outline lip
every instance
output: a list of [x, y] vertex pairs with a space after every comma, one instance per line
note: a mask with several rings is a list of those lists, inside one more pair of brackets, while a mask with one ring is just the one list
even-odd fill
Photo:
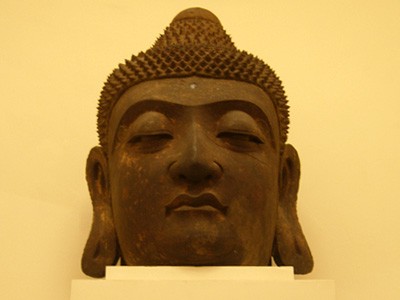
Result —
[[186, 194], [182, 194], [177, 197], [171, 202], [166, 206], [166, 215], [169, 216], [172, 212], [189, 211], [217, 211], [225, 215], [227, 214], [228, 207], [223, 205], [217, 198], [216, 196], [211, 193], [205, 193], [198, 196], [193, 196]]

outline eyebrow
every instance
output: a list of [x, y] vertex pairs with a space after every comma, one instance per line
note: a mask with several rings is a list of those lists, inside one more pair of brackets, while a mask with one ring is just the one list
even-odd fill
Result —
[[255, 116], [257, 121], [264, 125], [269, 133], [271, 138], [271, 143], [274, 148], [276, 148], [275, 136], [269, 118], [260, 107], [248, 101], [239, 99], [227, 99], [215, 102], [197, 105], [189, 105], [173, 103], [167, 100], [151, 99], [144, 99], [129, 107], [123, 114], [117, 126], [112, 139], [112, 151], [113, 151], [119, 127], [129, 124], [135, 121], [135, 119], [145, 112], [154, 111], [162, 113], [169, 118], [173, 118], [175, 116], [179, 116], [186, 108], [191, 107], [195, 108], [198, 107], [203, 107], [207, 108], [211, 111], [215, 111], [216, 108], [225, 111], [223, 113], [234, 110], [239, 110], [247, 113], [252, 116]]

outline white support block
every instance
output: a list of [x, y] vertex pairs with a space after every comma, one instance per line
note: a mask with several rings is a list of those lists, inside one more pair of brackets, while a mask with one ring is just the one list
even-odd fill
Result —
[[259, 299], [278, 300], [335, 300], [334, 282], [330, 280], [295, 280], [292, 267], [111, 267], [106, 269], [106, 279], [72, 280], [71, 300], [151, 300], [170, 299], [179, 300], [183, 299], [198, 300], [239, 300], [248, 299], [255, 300]]
[[293, 267], [227, 267], [223, 266], [213, 267], [172, 267], [168, 266], [156, 267], [135, 267], [127, 266], [111, 267], [112, 266], [106, 268], [106, 280], [294, 280]]

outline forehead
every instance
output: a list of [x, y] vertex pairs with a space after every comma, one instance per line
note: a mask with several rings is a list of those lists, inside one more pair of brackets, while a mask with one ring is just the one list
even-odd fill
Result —
[[[256, 106], [262, 110], [274, 132], [279, 132], [278, 120], [273, 102], [269, 97], [262, 89], [255, 85], [241, 81], [195, 77], [186, 77], [184, 78], [175, 78], [161, 79], [143, 82], [128, 89], [120, 98], [114, 107], [111, 114], [109, 126], [109, 139], [113, 137], [118, 127], [121, 120], [126, 112], [137, 103], [149, 100], [154, 100], [186, 106], [199, 106], [216, 103], [222, 103], [234, 100], [238, 100], [250, 106]], [[151, 110], [151, 106], [148, 106], [148, 110]]]

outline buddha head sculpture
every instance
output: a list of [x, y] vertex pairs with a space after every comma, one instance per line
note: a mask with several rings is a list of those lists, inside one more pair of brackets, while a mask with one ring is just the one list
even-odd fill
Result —
[[87, 160], [86, 176], [93, 205], [93, 224], [82, 258], [82, 270], [88, 275], [101, 278], [105, 273], [105, 266], [114, 264], [147, 266], [156, 265], [230, 265], [263, 266], [270, 265], [273, 258], [277, 265], [293, 266], [296, 273], [309, 273], [313, 266], [313, 260], [297, 216], [296, 207], [300, 170], [299, 159], [295, 148], [286, 143], [289, 119], [287, 102], [281, 82], [269, 66], [254, 56], [236, 48], [216, 17], [209, 11], [199, 8], [192, 8], [179, 13], [151, 48], [127, 60], [112, 72], [104, 86], [98, 107], [98, 129], [100, 145], [92, 149]]

